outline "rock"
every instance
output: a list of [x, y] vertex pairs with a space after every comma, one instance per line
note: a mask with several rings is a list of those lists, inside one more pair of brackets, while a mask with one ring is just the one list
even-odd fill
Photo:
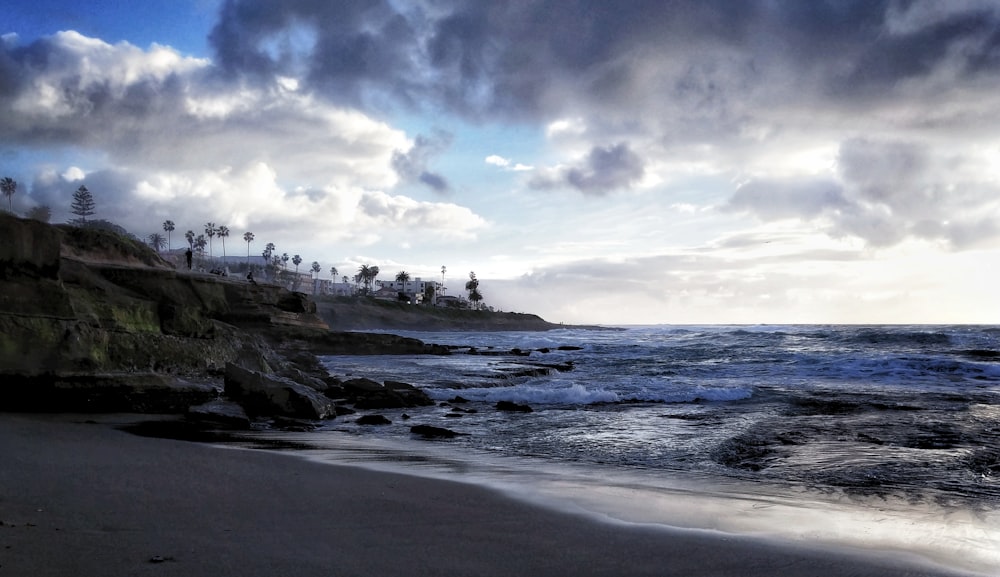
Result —
[[199, 405], [190, 407], [187, 412], [187, 418], [198, 421], [216, 423], [239, 429], [250, 429], [251, 422], [243, 407], [232, 401], [218, 399]]
[[508, 401], [498, 401], [495, 407], [498, 411], [530, 413], [534, 411], [528, 404], [519, 404]]
[[240, 403], [250, 416], [266, 415], [308, 419], [324, 419], [334, 417], [336, 413], [332, 401], [314, 389], [284, 378], [245, 369], [230, 363], [226, 365], [225, 388], [226, 395]]
[[218, 389], [211, 384], [187, 381], [173, 376], [149, 373], [118, 373], [108, 374], [98, 373], [94, 374], [46, 374], [33, 376], [10, 374], [0, 376], [0, 405], [4, 410], [56, 412], [64, 411], [97, 413], [104, 412], [160, 413], [184, 413], [189, 406], [202, 404], [218, 397]]
[[433, 405], [433, 401], [422, 391], [411, 385], [395, 381], [387, 381], [384, 385], [365, 378], [346, 380], [342, 384], [345, 393], [357, 409], [381, 409], [402, 408]]
[[389, 419], [382, 415], [378, 414], [373, 414], [371, 415], [366, 415], [362, 416], [356, 420], [356, 423], [360, 425], [387, 425], [393, 423]]
[[428, 425], [415, 425], [410, 428], [411, 433], [418, 435], [426, 439], [437, 438], [452, 438], [465, 434], [456, 432], [449, 429]]
[[456, 396], [451, 399], [450, 398], [448, 402], [452, 403], [461, 404], [467, 403], [471, 401], [460, 396]]

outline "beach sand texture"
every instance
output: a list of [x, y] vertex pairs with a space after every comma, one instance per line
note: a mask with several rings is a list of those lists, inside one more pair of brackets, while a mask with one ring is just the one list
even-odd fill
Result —
[[180, 441], [138, 437], [108, 426], [115, 417], [51, 416], [0, 414], [0, 577], [91, 576], [156, 576], [217, 577], [373, 575], [511, 576], [515, 575], [852, 576], [870, 575], [889, 576], [953, 575], [896, 556], [787, 546], [736, 536], [606, 523], [519, 502], [484, 487], [312, 462], [268, 451], [221, 448]]

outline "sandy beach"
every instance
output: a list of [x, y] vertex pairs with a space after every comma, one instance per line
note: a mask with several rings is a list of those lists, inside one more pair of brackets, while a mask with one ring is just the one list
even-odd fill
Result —
[[465, 575], [678, 575], [887, 576], [958, 575], [894, 556], [779, 545], [742, 537], [612, 524], [530, 505], [477, 486], [312, 462], [273, 452], [222, 448], [180, 441], [139, 437], [113, 428], [110, 417], [0, 414], [0, 576], [176, 576]]

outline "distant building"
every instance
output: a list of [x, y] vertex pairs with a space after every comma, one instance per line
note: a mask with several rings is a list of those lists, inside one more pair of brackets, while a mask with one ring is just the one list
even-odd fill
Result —
[[408, 281], [376, 281], [382, 289], [387, 289], [397, 294], [402, 293], [408, 296], [411, 302], [423, 302], [424, 295], [426, 295], [429, 288], [433, 288], [435, 300], [441, 298], [444, 294], [445, 290], [444, 285], [436, 281], [426, 281], [418, 277]]

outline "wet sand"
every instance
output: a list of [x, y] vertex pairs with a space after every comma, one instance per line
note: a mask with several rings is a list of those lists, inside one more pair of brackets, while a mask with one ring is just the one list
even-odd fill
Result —
[[521, 503], [484, 487], [312, 462], [273, 452], [222, 448], [181, 441], [140, 437], [112, 428], [102, 416], [99, 423], [86, 423], [94, 417], [66, 415], [42, 416], [0, 413], [0, 576], [199, 576], [458, 575], [616, 575], [903, 576], [957, 575], [890, 554], [810, 548], [719, 534], [613, 524]]

